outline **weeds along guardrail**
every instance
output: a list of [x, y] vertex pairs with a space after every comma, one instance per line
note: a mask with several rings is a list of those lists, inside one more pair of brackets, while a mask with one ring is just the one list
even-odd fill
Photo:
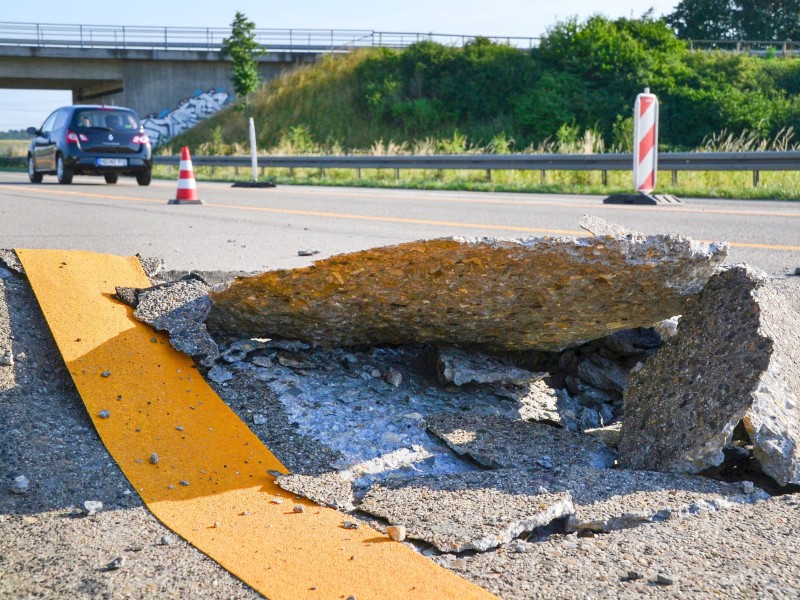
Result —
[[[258, 156], [257, 161], [258, 168], [319, 169], [324, 174], [325, 169], [353, 169], [360, 175], [360, 169], [393, 169], [398, 180], [400, 170], [483, 170], [490, 182], [492, 171], [541, 171], [543, 181], [547, 171], [600, 171], [605, 186], [608, 171], [631, 171], [633, 162], [632, 153], [579, 155], [525, 154], [493, 155], [486, 154], [413, 156], [409, 155], [381, 156]], [[672, 172], [672, 183], [677, 185], [678, 171], [751, 171], [753, 175], [753, 186], [758, 188], [761, 171], [800, 171], [800, 151], [777, 151], [773, 152], [699, 153], [695, 152], [660, 153], [658, 157], [658, 170]], [[193, 165], [215, 167], [251, 167], [250, 156], [193, 156]], [[177, 166], [180, 162], [180, 156], [155, 156], [155, 164]]]

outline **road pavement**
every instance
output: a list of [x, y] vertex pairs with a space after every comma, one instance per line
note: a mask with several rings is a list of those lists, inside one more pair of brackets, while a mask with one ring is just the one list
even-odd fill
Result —
[[125, 255], [160, 256], [170, 269], [235, 270], [255, 271], [303, 266], [330, 255], [419, 239], [446, 236], [489, 237], [522, 237], [548, 235], [583, 236], [578, 224], [583, 213], [593, 214], [645, 233], [680, 233], [698, 240], [731, 242], [730, 262], [748, 262], [776, 275], [793, 273], [800, 265], [800, 202], [686, 199], [680, 206], [639, 206], [603, 205], [601, 196], [429, 191], [293, 186], [262, 189], [234, 188], [225, 183], [197, 182], [204, 205], [169, 205], [177, 190], [176, 182], [156, 179], [150, 187], [138, 187], [133, 179], [122, 178], [117, 185], [106, 185], [101, 178], [77, 176], [71, 186], [58, 185], [51, 176], [41, 184], [30, 184], [25, 173], [1, 172], [0, 177], [0, 247], [83, 249]]

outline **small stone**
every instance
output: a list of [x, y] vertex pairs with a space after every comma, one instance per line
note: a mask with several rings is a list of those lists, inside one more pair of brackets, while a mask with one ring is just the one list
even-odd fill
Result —
[[163, 535], [161, 539], [161, 544], [166, 546], [174, 544], [176, 540], [173, 536], [169, 535]]
[[108, 563], [107, 568], [109, 570], [117, 570], [122, 568], [126, 565], [126, 561], [125, 557], [118, 557]]
[[320, 253], [320, 251], [318, 250], [314, 250], [304, 249], [298, 251], [298, 256], [304, 257], [305, 256], [312, 256]]
[[376, 368], [371, 371], [371, 374], [373, 378], [379, 378], [383, 375], [382, 374], [380, 370]]
[[11, 351], [7, 351], [0, 354], [0, 366], [14, 366], [14, 359], [13, 355]]
[[151, 337], [151, 343], [157, 343], [158, 341], [156, 337]]
[[392, 367], [388, 371], [386, 375], [386, 381], [391, 385], [395, 387], [399, 387], [401, 385], [403, 378], [401, 373]]
[[153, 452], [150, 456], [149, 460], [150, 464], [154, 465], [159, 463], [159, 457], [157, 453]]
[[88, 500], [83, 503], [83, 507], [86, 514], [86, 516], [92, 516], [103, 509], [103, 503], [99, 501], [94, 501]]
[[185, 486], [189, 486], [190, 484], [188, 481], [184, 480], [180, 480], [179, 483], [180, 485]]
[[742, 481], [741, 484], [742, 489], [745, 494], [751, 494], [754, 492], [755, 488], [754, 483], [750, 481]]
[[257, 414], [253, 415], [252, 420], [255, 425], [262, 425], [266, 424], [267, 420], [266, 416], [262, 414]]
[[176, 430], [179, 431], [184, 431], [184, 427], [182, 426], [176, 426]]
[[359, 524], [355, 522], [349, 521], [344, 521], [343, 524], [343, 528], [346, 529], [357, 529], [359, 528]]
[[13, 483], [11, 487], [11, 492], [18, 495], [26, 494], [29, 490], [29, 479], [24, 475], [20, 475], [15, 478]]
[[632, 581], [639, 580], [644, 578], [644, 575], [638, 571], [634, 570], [629, 570], [626, 577], [627, 580]]
[[510, 548], [512, 552], [517, 553], [526, 553], [527, 551], [527, 546], [522, 542], [518, 541], [514, 543], [513, 543]]
[[406, 538], [406, 530], [405, 526], [400, 525], [398, 526], [388, 526], [386, 530], [387, 534], [392, 540], [400, 542], [404, 541]]
[[217, 521], [213, 523], [213, 528], [220, 528], [222, 524], [218, 521]]
[[276, 504], [278, 505], [283, 503], [283, 499], [279, 498], [276, 497], [271, 500], [271, 503]]
[[674, 584], [674, 578], [668, 574], [662, 573], [658, 573], [655, 580], [657, 584], [668, 586]]
[[98, 416], [102, 419], [108, 419], [110, 416], [110, 411], [106, 410], [101, 410], [98, 414]]
[[301, 505], [295, 505], [293, 509], [293, 512], [296, 513], [303, 513], [304, 511], [304, 507]]
[[451, 561], [450, 561], [448, 566], [453, 569], [465, 569], [467, 568], [467, 564], [466, 560], [462, 559], [455, 559]]
[[100, 375], [105, 378], [110, 377], [111, 373], [110, 371], [105, 371]]

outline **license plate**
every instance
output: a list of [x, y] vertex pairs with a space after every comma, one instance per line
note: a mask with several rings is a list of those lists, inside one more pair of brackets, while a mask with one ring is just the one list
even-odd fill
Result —
[[118, 167], [122, 167], [127, 166], [127, 159], [121, 158], [97, 158], [97, 166]]

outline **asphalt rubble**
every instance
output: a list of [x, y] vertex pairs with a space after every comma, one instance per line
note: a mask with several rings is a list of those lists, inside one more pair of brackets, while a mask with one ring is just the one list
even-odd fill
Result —
[[[240, 285], [254, 282], [250, 274], [162, 272], [159, 259], [140, 259], [154, 286], [144, 290], [118, 289], [118, 298], [134, 307], [134, 317], [169, 332], [174, 347], [193, 356], [205, 378], [291, 472], [276, 479], [286, 491], [340, 511], [349, 527], [365, 523], [382, 530], [435, 561], [504, 598], [685, 596], [796, 597], [800, 592], [800, 490], [793, 447], [798, 423], [797, 337], [800, 279], [769, 277], [750, 267], [725, 265], [723, 244], [702, 246], [678, 236], [643, 236], [595, 218], [582, 223], [595, 237], [547, 242], [567, 248], [560, 259], [589, 266], [595, 291], [578, 286], [572, 292], [592, 309], [571, 300], [550, 308], [572, 319], [544, 319], [567, 333], [562, 344], [546, 333], [532, 342], [517, 317], [486, 325], [492, 344], [469, 344], [460, 335], [471, 326], [459, 314], [453, 339], [443, 341], [435, 322], [423, 323], [416, 311], [413, 332], [400, 340], [397, 328], [352, 342], [355, 329], [342, 322], [341, 297], [331, 325], [323, 297], [318, 312], [304, 316], [318, 328], [316, 335], [297, 335], [297, 328], [242, 331], [244, 308], [209, 318]], [[0, 593], [13, 597], [71, 595], [93, 597], [125, 589], [129, 597], [170, 597], [202, 589], [204, 597], [251, 597], [255, 594], [153, 520], [103, 449], [58, 356], [13, 252], [0, 254], [0, 409], [9, 434], [1, 445], [6, 490], [0, 493], [0, 540], [9, 550], [0, 557]], [[458, 247], [481, 254], [462, 259], [486, 272], [490, 253], [518, 252], [516, 245], [484, 240], [457, 240]], [[407, 266], [392, 275], [404, 281], [402, 302], [388, 298], [390, 309], [414, 311], [408, 274], [421, 271], [413, 250]], [[339, 286], [346, 259], [359, 271], [358, 255], [332, 260]], [[419, 289], [443, 303], [451, 302], [422, 278]], [[582, 279], [580, 268], [562, 281], [531, 284], [559, 286]], [[330, 288], [321, 260], [311, 275]], [[363, 304], [355, 307], [353, 317], [365, 321]], [[499, 296], [490, 288], [482, 289], [481, 299]], [[58, 578], [66, 568], [76, 574], [70, 581]], [[324, 343], [329, 333], [347, 343]], [[459, 274], [458, 294], [469, 275]], [[304, 281], [305, 299], [316, 296]], [[777, 416], [763, 406], [784, 407]], [[284, 311], [274, 322], [289, 323]], [[636, 287], [645, 272], [648, 285]]]

